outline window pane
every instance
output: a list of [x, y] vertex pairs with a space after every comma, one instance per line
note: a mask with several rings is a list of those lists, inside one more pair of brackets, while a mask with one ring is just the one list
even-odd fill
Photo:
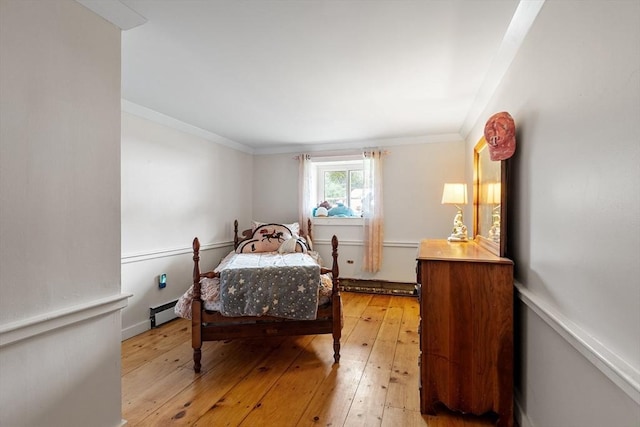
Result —
[[351, 208], [357, 216], [361, 216], [362, 212], [362, 202], [363, 184], [364, 178], [362, 170], [351, 170], [350, 173], [350, 201], [349, 203]]
[[334, 207], [337, 202], [347, 203], [347, 171], [326, 171], [324, 179], [324, 193], [325, 199]]

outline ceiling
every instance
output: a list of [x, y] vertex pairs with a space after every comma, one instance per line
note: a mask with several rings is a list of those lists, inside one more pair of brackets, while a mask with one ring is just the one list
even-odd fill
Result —
[[258, 153], [293, 151], [302, 147], [338, 147], [379, 145], [381, 141], [460, 140], [474, 123], [496, 84], [510, 63], [516, 37], [524, 37], [512, 21], [520, 5], [517, 0], [476, 1], [436, 0], [289, 0], [119, 0], [124, 5], [146, 18], [146, 23], [122, 32], [122, 97], [130, 109], [158, 113], [219, 139]]

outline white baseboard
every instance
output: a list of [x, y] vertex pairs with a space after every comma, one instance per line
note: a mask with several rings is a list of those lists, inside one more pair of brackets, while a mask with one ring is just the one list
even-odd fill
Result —
[[122, 330], [122, 341], [123, 341], [132, 337], [140, 334], [150, 329], [150, 320], [146, 320], [126, 328]]
[[534, 425], [524, 410], [522, 406], [520, 397], [516, 393], [514, 396], [514, 416], [518, 426], [521, 427], [534, 427]]
[[[121, 330], [122, 341], [130, 338], [134, 336], [145, 332], [151, 328], [151, 324], [150, 320], [146, 320], [123, 329]], [[174, 319], [178, 317], [175, 313], [174, 309], [172, 307], [171, 309], [167, 309], [156, 314], [156, 326], [160, 325]]]

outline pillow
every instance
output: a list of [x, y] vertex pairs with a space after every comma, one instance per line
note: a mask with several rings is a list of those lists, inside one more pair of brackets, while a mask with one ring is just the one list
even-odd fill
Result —
[[281, 225], [289, 229], [290, 232], [293, 237], [299, 237], [300, 231], [300, 227], [298, 222], [296, 222], [288, 224], [266, 223], [257, 221], [253, 220], [255, 221], [252, 221], [252, 230], [254, 231], [259, 227], [265, 225]]
[[296, 239], [290, 238], [292, 239], [285, 240], [280, 246], [278, 250], [278, 252], [282, 254], [285, 253], [292, 253], [296, 252], [297, 243]]
[[292, 239], [293, 235], [289, 228], [281, 224], [265, 224], [259, 226], [254, 230], [251, 238], [241, 242], [236, 250], [236, 253], [249, 253], [272, 252], [278, 251], [279, 248], [284, 241]]
[[279, 254], [290, 253], [300, 252], [303, 253], [307, 253], [308, 249], [307, 245], [303, 238], [292, 238], [283, 242], [280, 246], [278, 250]]
[[304, 237], [299, 237], [296, 241], [296, 252], [308, 253], [309, 249], [309, 248]]
[[339, 203], [334, 207], [329, 210], [328, 211], [328, 216], [332, 216], [349, 217], [354, 216], [354, 214], [353, 210], [349, 207], [341, 203]]

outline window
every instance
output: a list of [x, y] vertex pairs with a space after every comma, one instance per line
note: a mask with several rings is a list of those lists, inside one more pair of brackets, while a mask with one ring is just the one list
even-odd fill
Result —
[[340, 216], [351, 216], [360, 217], [362, 214], [362, 199], [364, 180], [363, 164], [362, 160], [335, 160], [331, 161], [313, 161], [316, 170], [317, 194], [319, 201], [315, 203], [316, 207], [321, 201], [327, 201], [333, 207], [339, 207]]
[[378, 149], [363, 152], [362, 157], [313, 159], [307, 154], [298, 156], [299, 166], [299, 184], [298, 188], [299, 214], [302, 223], [307, 218], [313, 207], [313, 217], [321, 209], [317, 206], [323, 201], [334, 201], [338, 207], [344, 208], [344, 214], [336, 215], [333, 205], [329, 210], [330, 216], [338, 216], [357, 218], [362, 217], [364, 237], [363, 271], [378, 272], [382, 263], [383, 215], [382, 183], [383, 171], [382, 159], [386, 152]]

